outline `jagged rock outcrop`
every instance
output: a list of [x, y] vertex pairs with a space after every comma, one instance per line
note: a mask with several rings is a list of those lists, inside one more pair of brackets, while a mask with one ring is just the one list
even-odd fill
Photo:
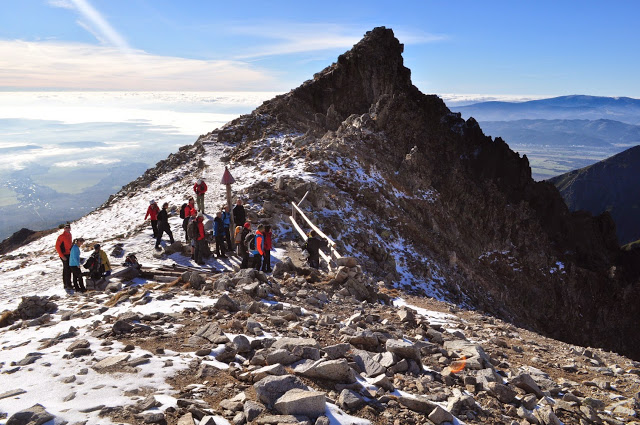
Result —
[[[410, 71], [403, 66], [402, 47], [390, 29], [376, 28], [334, 63], [297, 88], [262, 105], [254, 111], [201, 138], [199, 142], [219, 140], [235, 146], [228, 158], [231, 164], [263, 158], [286, 164], [294, 157], [304, 157], [310, 172], [323, 174], [330, 187], [314, 189], [309, 182], [261, 182], [249, 189], [253, 200], [269, 199], [271, 206], [298, 198], [311, 188], [310, 203], [319, 209], [339, 211], [348, 205], [362, 217], [346, 224], [337, 212], [317, 218], [322, 225], [354, 247], [364, 268], [385, 280], [399, 280], [399, 262], [412, 272], [415, 284], [436, 281], [444, 285], [450, 298], [544, 333], [576, 343], [604, 346], [640, 358], [640, 338], [635, 330], [640, 307], [634, 300], [640, 295], [637, 252], [623, 253], [617, 244], [614, 223], [608, 214], [597, 216], [570, 212], [551, 183], [532, 181], [528, 159], [513, 152], [502, 139], [485, 136], [475, 119], [462, 120], [459, 114], [452, 113], [438, 96], [422, 94], [411, 82]], [[283, 142], [284, 150], [274, 150], [267, 140], [270, 134], [290, 134]], [[321, 191], [330, 191], [331, 196], [320, 196]]]

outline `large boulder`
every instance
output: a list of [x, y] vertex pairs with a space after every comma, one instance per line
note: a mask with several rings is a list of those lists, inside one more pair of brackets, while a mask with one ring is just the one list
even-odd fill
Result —
[[283, 395], [276, 401], [274, 406], [277, 411], [283, 414], [292, 415], [302, 415], [311, 418], [315, 418], [324, 414], [326, 409], [326, 400], [324, 392], [314, 391], [307, 391], [300, 389], [292, 389]]
[[259, 400], [268, 406], [273, 406], [276, 401], [284, 394], [293, 389], [306, 389], [306, 386], [296, 377], [292, 375], [285, 375], [281, 376], [267, 376], [253, 385]]
[[55, 416], [47, 412], [43, 405], [37, 404], [29, 408], [22, 410], [14, 414], [7, 420], [6, 425], [40, 425], [53, 420]]

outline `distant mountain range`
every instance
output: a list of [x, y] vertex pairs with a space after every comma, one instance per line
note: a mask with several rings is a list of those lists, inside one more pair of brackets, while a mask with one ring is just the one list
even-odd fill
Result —
[[573, 95], [523, 102], [503, 102], [497, 101], [485, 102], [451, 108], [456, 111], [461, 113], [464, 118], [473, 116], [478, 122], [495, 121], [510, 121], [526, 119], [547, 119], [551, 120], [566, 119], [584, 119], [591, 120], [608, 119], [635, 125], [640, 125], [640, 100], [626, 97], [604, 97], [581, 95]]
[[575, 119], [567, 120], [523, 119], [512, 121], [483, 121], [481, 125], [485, 133], [497, 137], [501, 137], [507, 141], [517, 144], [530, 144], [544, 146], [606, 147], [610, 148], [619, 147], [627, 147], [640, 143], [640, 126], [627, 124], [622, 122], [602, 119], [594, 120], [579, 120]]
[[587, 167], [560, 175], [549, 180], [558, 188], [571, 211], [586, 210], [596, 215], [606, 211], [610, 212], [616, 224], [619, 243], [624, 244], [640, 239], [640, 146], [635, 146], [614, 156]]

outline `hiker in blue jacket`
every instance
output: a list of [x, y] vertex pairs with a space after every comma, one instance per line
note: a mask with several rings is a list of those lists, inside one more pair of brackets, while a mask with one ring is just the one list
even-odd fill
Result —
[[227, 244], [227, 250], [231, 252], [233, 251], [230, 235], [231, 215], [228, 211], [227, 206], [223, 206], [221, 211], [221, 215], [223, 224], [223, 232], [224, 238]]
[[80, 258], [80, 247], [84, 242], [84, 238], [78, 238], [73, 241], [70, 252], [69, 259], [69, 265], [72, 273], [73, 279], [73, 287], [75, 291], [82, 292], [86, 292], [86, 288], [83, 281], [82, 272], [80, 268], [81, 263]]

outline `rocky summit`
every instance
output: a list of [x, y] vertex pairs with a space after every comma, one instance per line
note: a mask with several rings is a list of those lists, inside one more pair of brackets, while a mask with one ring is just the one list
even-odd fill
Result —
[[[505, 141], [485, 136], [477, 123], [450, 112], [439, 97], [419, 93], [402, 61], [403, 46], [388, 28], [376, 28], [335, 62], [299, 87], [185, 146], [115, 194], [102, 207], [72, 224], [73, 233], [104, 247], [114, 265], [134, 250], [143, 267], [139, 273], [116, 273], [103, 285], [90, 286], [87, 293], [69, 295], [43, 293], [60, 286], [60, 261], [52, 251], [56, 235], [46, 235], [2, 256], [0, 277], [16, 284], [4, 287], [2, 299], [23, 300], [0, 315], [0, 374], [4, 387], [0, 396], [0, 422], [10, 424], [46, 423], [211, 425], [232, 424], [491, 424], [528, 425], [636, 423], [640, 407], [640, 352], [637, 253], [620, 251], [611, 217], [570, 212], [552, 184], [532, 181], [528, 160], [511, 151]], [[275, 228], [273, 274], [239, 268], [238, 257], [207, 259], [207, 267], [195, 267], [184, 244], [177, 211], [195, 178], [208, 180], [206, 229], [210, 229], [212, 214], [223, 202], [225, 188], [215, 186], [226, 166], [235, 176], [234, 192], [246, 200], [247, 217], [253, 222], [270, 222]], [[292, 221], [292, 202], [334, 241], [342, 259], [318, 270], [307, 267]], [[137, 213], [145, 210], [150, 198], [172, 203], [169, 221], [177, 241], [158, 250]]]
[[[388, 282], [400, 282], [407, 290], [415, 290], [428, 281], [427, 294], [439, 293], [449, 300], [484, 311], [518, 325], [577, 344], [602, 346], [640, 359], [640, 334], [636, 331], [640, 313], [639, 252], [622, 252], [617, 242], [614, 222], [608, 213], [594, 217], [584, 212], [570, 212], [552, 183], [532, 181], [528, 159], [513, 152], [502, 139], [485, 136], [473, 117], [466, 121], [450, 111], [438, 96], [424, 95], [411, 83], [409, 70], [403, 66], [402, 47], [390, 29], [376, 28], [334, 63], [296, 89], [263, 104], [251, 114], [235, 120], [222, 129], [201, 137], [197, 144], [225, 142], [233, 146], [228, 155], [229, 164], [270, 161], [285, 165], [297, 158], [304, 158], [305, 170], [317, 177], [310, 183], [302, 179], [286, 180], [279, 191], [262, 179], [250, 190], [276, 205], [302, 198], [306, 189], [311, 189], [308, 199], [314, 210], [323, 212], [315, 217], [345, 252], [352, 249], [368, 272]], [[275, 135], [285, 135], [279, 150], [270, 143]]]

